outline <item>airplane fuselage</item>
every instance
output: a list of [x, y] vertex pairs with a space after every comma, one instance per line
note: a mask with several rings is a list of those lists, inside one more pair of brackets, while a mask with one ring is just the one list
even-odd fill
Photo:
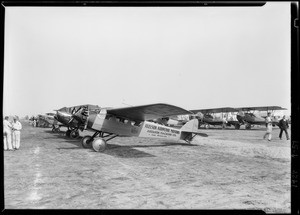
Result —
[[124, 120], [108, 114], [104, 113], [100, 113], [98, 114], [91, 114], [89, 117], [87, 127], [90, 129], [97, 131], [101, 131], [107, 133], [112, 133], [117, 134], [120, 136], [132, 136], [141, 137], [156, 138], [160, 138], [176, 140], [182, 139], [185, 133], [178, 129], [170, 127], [165, 126], [154, 122], [144, 121], [139, 123], [129, 120]]

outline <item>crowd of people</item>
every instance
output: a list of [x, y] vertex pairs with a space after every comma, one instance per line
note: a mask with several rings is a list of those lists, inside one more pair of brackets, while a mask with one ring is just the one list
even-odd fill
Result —
[[20, 123], [19, 118], [18, 116], [14, 116], [12, 122], [9, 121], [9, 117], [7, 116], [5, 116], [3, 123], [3, 140], [4, 150], [12, 151], [17, 150], [20, 148], [20, 136], [22, 128], [22, 124]]

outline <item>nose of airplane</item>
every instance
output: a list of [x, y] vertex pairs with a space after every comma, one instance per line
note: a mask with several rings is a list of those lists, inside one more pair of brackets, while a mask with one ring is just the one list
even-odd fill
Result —
[[57, 111], [56, 116], [55, 114], [55, 119], [63, 123], [66, 123], [71, 119], [72, 115], [68, 113], [61, 111]]
[[79, 108], [76, 112], [72, 114], [72, 117], [78, 121], [79, 122], [79, 126], [81, 130], [85, 129], [87, 125], [89, 115], [89, 111], [87, 106], [83, 106]]

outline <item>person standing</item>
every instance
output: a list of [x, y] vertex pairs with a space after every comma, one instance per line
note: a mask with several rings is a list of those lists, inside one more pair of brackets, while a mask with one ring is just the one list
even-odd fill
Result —
[[15, 116], [13, 120], [14, 120], [13, 125], [12, 123], [13, 137], [13, 148], [17, 150], [19, 149], [20, 145], [20, 132], [21, 134], [20, 130], [22, 129], [22, 126], [17, 116]]
[[286, 137], [287, 140], [289, 140], [289, 136], [287, 130], [289, 128], [288, 121], [286, 119], [285, 114], [281, 120], [280, 120], [278, 125], [280, 129], [279, 138], [282, 139], [282, 134], [284, 130]]
[[265, 134], [263, 138], [265, 139], [268, 135], [268, 141], [271, 141], [272, 135], [272, 123], [271, 114], [269, 111], [268, 115], [265, 120], [267, 129]]
[[9, 151], [13, 150], [12, 145], [11, 132], [12, 128], [12, 124], [8, 121], [9, 117], [7, 116], [5, 116], [5, 118], [3, 122], [3, 138], [4, 150], [11, 150]]
[[226, 116], [224, 115], [222, 119], [222, 129], [225, 128], [226, 128], [227, 120]]

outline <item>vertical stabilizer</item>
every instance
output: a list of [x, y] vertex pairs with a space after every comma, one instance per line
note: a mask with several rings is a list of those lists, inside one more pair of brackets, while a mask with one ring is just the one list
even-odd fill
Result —
[[199, 122], [198, 119], [193, 119], [189, 121], [184, 125], [182, 126], [181, 131], [183, 132], [198, 133], [198, 126]]

